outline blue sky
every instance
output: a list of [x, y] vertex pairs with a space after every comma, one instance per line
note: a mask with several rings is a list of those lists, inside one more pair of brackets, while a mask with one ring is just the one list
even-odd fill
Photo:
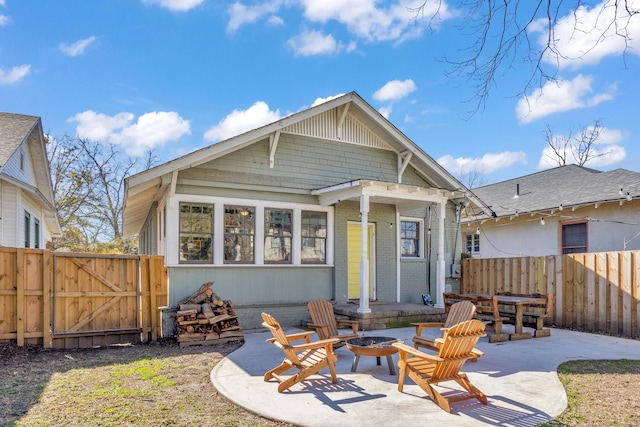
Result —
[[[417, 20], [410, 10], [419, 0], [276, 0], [254, 1], [192, 0], [0, 0], [0, 111], [41, 116], [45, 132], [57, 137], [68, 135], [115, 143], [133, 157], [152, 147], [163, 162], [294, 113], [337, 95], [355, 91], [454, 175], [480, 173], [479, 184], [488, 184], [545, 169], [545, 129], [565, 138], [600, 120], [604, 128], [595, 148], [600, 155], [586, 165], [603, 171], [618, 168], [640, 171], [638, 103], [640, 91], [638, 50], [631, 44], [625, 48], [621, 38], [608, 33], [601, 44], [589, 50], [594, 32], [573, 30], [572, 11], [566, 10], [554, 30], [563, 56], [558, 63], [557, 81], [529, 88], [522, 97], [530, 69], [518, 59], [500, 71], [484, 107], [472, 115], [474, 90], [468, 79], [450, 77], [451, 66], [441, 60], [445, 56], [461, 59], [474, 37], [459, 27], [468, 17], [459, 0], [442, 4], [438, 21]], [[600, 2], [590, 2], [576, 13], [587, 27], [604, 5]], [[625, 27], [631, 37], [640, 38], [640, 19], [636, 18]], [[544, 30], [532, 26], [529, 38], [535, 47]], [[631, 7], [640, 8], [639, 1], [631, 1]]]

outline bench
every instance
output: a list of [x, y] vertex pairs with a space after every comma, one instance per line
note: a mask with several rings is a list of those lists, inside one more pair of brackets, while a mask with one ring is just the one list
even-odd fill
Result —
[[[527, 294], [506, 292], [498, 293], [498, 295], [509, 296], [536, 298], [544, 300], [544, 303], [534, 304], [525, 304], [523, 307], [523, 323], [530, 323], [531, 327], [535, 327], [535, 331], [534, 335], [536, 338], [541, 337], [546, 337], [550, 336], [550, 330], [543, 328], [545, 319], [549, 317], [550, 315], [552, 303], [552, 294], [531, 293]], [[511, 321], [515, 321], [515, 310], [501, 309], [500, 313]], [[524, 319], [529, 319], [529, 321], [525, 322]]]
[[510, 336], [502, 331], [504, 321], [509, 319], [509, 317], [503, 317], [500, 313], [498, 307], [497, 296], [469, 295], [463, 295], [451, 293], [442, 293], [446, 311], [453, 304], [460, 301], [471, 301], [476, 307], [476, 311], [474, 318], [487, 324], [489, 329], [485, 330], [488, 334], [489, 343], [503, 342], [508, 340]]

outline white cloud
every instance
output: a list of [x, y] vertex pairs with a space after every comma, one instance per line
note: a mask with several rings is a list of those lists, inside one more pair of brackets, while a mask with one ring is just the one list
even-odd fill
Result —
[[[626, 157], [626, 149], [617, 144], [629, 136], [628, 132], [617, 129], [601, 128], [599, 138], [592, 144], [590, 158], [584, 166], [596, 168], [609, 166], [623, 161]], [[538, 169], [544, 169], [558, 166], [557, 157], [552, 148], [548, 145], [542, 151], [538, 164]], [[571, 146], [576, 147], [577, 143], [575, 137], [569, 143], [566, 161], [569, 164], [577, 164], [576, 160], [571, 153]], [[554, 135], [552, 139], [560, 141], [568, 141], [569, 137], [561, 135]], [[589, 133], [593, 126], [591, 126], [584, 130]]]
[[466, 157], [454, 158], [450, 155], [446, 155], [439, 158], [437, 162], [447, 170], [455, 175], [462, 175], [475, 172], [485, 174], [491, 173], [501, 169], [507, 168], [516, 163], [527, 164], [526, 154], [522, 151], [515, 152], [507, 151], [500, 153], [488, 153], [479, 158], [470, 158]]
[[[390, 40], [400, 42], [410, 38], [420, 37], [425, 26], [415, 25], [415, 16], [408, 10], [416, 6], [415, 1], [407, 0], [399, 0], [384, 8], [377, 7], [378, 1], [366, 0], [302, 0], [304, 11], [304, 16], [311, 21], [323, 23], [333, 20], [344, 24], [351, 33], [370, 42]], [[451, 14], [446, 3], [432, 2], [426, 2], [425, 9], [425, 16], [430, 16], [438, 11], [440, 19], [451, 18]]]
[[78, 137], [100, 142], [111, 143], [122, 146], [127, 154], [133, 156], [143, 156], [147, 149], [151, 149], [163, 146], [166, 142], [176, 141], [185, 134], [191, 134], [190, 122], [181, 118], [176, 112], [151, 112], [139, 116], [137, 122], [133, 122], [135, 117], [132, 113], [124, 112], [112, 116], [87, 110], [68, 119], [69, 122], [77, 122], [76, 132]]
[[267, 20], [267, 23], [271, 26], [273, 27], [278, 26], [283, 26], [284, 24], [284, 20], [280, 17], [275, 15], [271, 15]]
[[206, 131], [203, 138], [207, 141], [213, 142], [226, 139], [257, 128], [276, 121], [282, 117], [279, 110], [271, 111], [266, 103], [262, 101], [258, 101], [246, 110], [234, 110], [217, 124]]
[[12, 67], [11, 69], [7, 71], [0, 69], [0, 85], [6, 85], [16, 83], [29, 74], [31, 66], [24, 64], [26, 65], [16, 66]]
[[589, 76], [578, 75], [572, 80], [563, 80], [556, 82], [548, 81], [542, 88], [536, 89], [529, 97], [520, 99], [516, 107], [516, 114], [520, 122], [525, 124], [554, 113], [595, 106], [601, 102], [614, 99], [613, 93], [615, 90], [615, 86], [610, 87], [608, 92], [593, 95], [592, 82], [593, 78]]
[[239, 29], [243, 25], [254, 23], [266, 16], [276, 14], [284, 2], [281, 0], [271, 0], [254, 6], [247, 6], [239, 2], [232, 4], [228, 9], [228, 13], [230, 17], [227, 26], [227, 32], [232, 33]]
[[411, 78], [403, 81], [397, 80], [393, 80], [388, 82], [373, 94], [373, 99], [381, 102], [390, 101], [395, 101], [405, 97], [417, 89], [417, 87]]
[[379, 112], [384, 118], [389, 119], [390, 114], [391, 114], [393, 107], [392, 105], [386, 105], [388, 106], [384, 106], [379, 109]]
[[[255, 23], [267, 16], [277, 13], [281, 7], [292, 6], [301, 6], [305, 18], [311, 22], [324, 24], [332, 20], [344, 25], [351, 34], [368, 42], [383, 41], [393, 41], [399, 43], [408, 39], [422, 36], [425, 26], [415, 24], [415, 16], [409, 10], [416, 7], [415, 0], [396, 0], [386, 7], [378, 7], [379, 1], [369, 0], [266, 0], [255, 5], [249, 6], [237, 1], [228, 8], [229, 18], [227, 32], [232, 33], [244, 25]], [[429, 23], [433, 28], [443, 20], [453, 16], [446, 2], [438, 2], [428, 1], [425, 5], [424, 15], [438, 17]]]
[[142, 0], [143, 3], [150, 4], [156, 4], [172, 11], [187, 11], [192, 9], [200, 5], [204, 0]]
[[287, 43], [298, 56], [310, 56], [336, 53], [340, 48], [340, 46], [331, 34], [325, 36], [322, 32], [316, 31], [303, 31], [302, 33], [289, 39]]
[[[576, 69], [586, 65], [593, 65], [599, 63], [604, 57], [624, 54], [624, 52], [640, 55], [640, 51], [634, 49], [634, 41], [640, 37], [640, 21], [631, 19], [627, 9], [638, 11], [640, 7], [640, 1], [620, 2], [616, 7], [611, 0], [605, 0], [590, 9], [586, 6], [581, 6], [560, 19], [553, 28], [552, 38], [554, 42], [554, 49], [558, 54], [548, 50], [543, 58], [546, 62], [556, 65], [561, 69], [568, 68]], [[548, 43], [547, 18], [537, 21], [532, 28], [533, 32], [541, 32], [538, 42], [541, 47], [545, 47]], [[627, 37], [621, 37], [625, 33]]]
[[9, 17], [5, 15], [0, 15], [0, 26], [4, 26], [8, 24], [11, 21]]
[[91, 36], [91, 37], [84, 39], [79, 40], [74, 43], [69, 45], [62, 43], [59, 45], [59, 49], [64, 53], [70, 56], [74, 57], [83, 54], [85, 49], [97, 39], [95, 36]]
[[314, 107], [321, 104], [325, 102], [327, 102], [342, 96], [345, 94], [343, 93], [339, 93], [339, 94], [332, 96], [331, 96], [324, 98], [316, 98], [316, 100], [312, 103], [311, 107]]

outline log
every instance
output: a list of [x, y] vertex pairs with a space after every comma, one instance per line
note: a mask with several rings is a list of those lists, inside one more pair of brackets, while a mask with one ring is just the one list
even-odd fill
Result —
[[180, 304], [179, 307], [179, 311], [198, 310], [202, 309], [200, 308], [202, 307], [198, 304]]
[[237, 330], [239, 331], [234, 331], [222, 332], [220, 335], [220, 339], [234, 337], [242, 337], [244, 336], [241, 330]]
[[226, 314], [222, 314], [224, 315], [219, 315], [211, 318], [209, 319], [209, 323], [213, 325], [214, 324], [216, 324], [228, 319], [230, 316]]
[[200, 286], [200, 288], [187, 297], [181, 300], [176, 303], [176, 306], [180, 306], [181, 304], [188, 303], [193, 303], [192, 299], [196, 296], [202, 293], [206, 294], [206, 290], [209, 289], [212, 293], [214, 292], [210, 289], [213, 284], [213, 282], [208, 282]]
[[[184, 317], [198, 314], [199, 310], [195, 309], [189, 309], [191, 310], [178, 311], [176, 312], [176, 316], [181, 317], [179, 316], [184, 316]], [[200, 307], [199, 305], [198, 307]]]
[[208, 303], [203, 303], [201, 306], [201, 311], [204, 317], [209, 318], [211, 318], [215, 316], [211, 307]]
[[194, 320], [185, 320], [177, 323], [181, 326], [184, 326], [198, 324], [199, 322], [200, 321], [196, 319]]

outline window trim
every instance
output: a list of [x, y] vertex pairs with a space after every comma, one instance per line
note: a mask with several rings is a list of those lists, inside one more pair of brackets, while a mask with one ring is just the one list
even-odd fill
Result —
[[[400, 226], [398, 229], [398, 237], [400, 246], [399, 251], [401, 260], [413, 260], [424, 259], [425, 236], [424, 219], [416, 217], [410, 217], [400, 216]], [[418, 235], [418, 256], [402, 256], [402, 238], [401, 234], [402, 222], [411, 222], [418, 223], [419, 228]]]
[[23, 215], [24, 239], [24, 247], [26, 248], [30, 248], [31, 242], [31, 214], [26, 210], [25, 210]]
[[[560, 254], [565, 255], [565, 248], [583, 248], [585, 250], [577, 253], [589, 252], [589, 233], [588, 220], [576, 220], [574, 221], [560, 222]], [[584, 224], [585, 228], [585, 244], [578, 246], [564, 246], [564, 226], [578, 225], [576, 224]], [[574, 253], [575, 252], [571, 252], [567, 254]]]
[[[213, 204], [214, 208], [213, 257], [213, 263], [196, 264], [202, 266], [223, 267], [227, 268], [248, 267], [298, 267], [302, 266], [313, 267], [334, 267], [334, 224], [335, 210], [333, 206], [324, 206], [302, 203], [291, 203], [263, 200], [234, 198], [211, 196], [177, 194], [172, 198], [167, 198], [167, 218], [177, 218], [179, 214], [179, 207], [180, 203], [205, 204]], [[250, 206], [255, 208], [254, 262], [250, 264], [224, 262], [224, 205], [231, 206]], [[264, 212], [265, 208], [293, 210], [292, 264], [271, 263], [264, 263]], [[301, 213], [303, 211], [327, 212], [327, 229], [325, 263], [301, 263]], [[170, 221], [165, 221], [167, 228], [167, 236], [163, 243], [167, 265], [179, 267], [183, 266], [189, 267], [194, 265], [179, 263], [179, 225], [173, 225]]]
[[[202, 202], [189, 202], [186, 201], [178, 203], [177, 219], [177, 234], [178, 240], [176, 248], [178, 264], [187, 265], [210, 265], [214, 258], [216, 250], [214, 246], [215, 232], [215, 207], [213, 204]], [[180, 248], [182, 231], [181, 230], [181, 209], [183, 205], [188, 205], [191, 207], [195, 205], [202, 206], [211, 206], [212, 222], [212, 229], [210, 233], [200, 232], [194, 232], [191, 230], [183, 233], [187, 234], [198, 234], [204, 236], [210, 236], [211, 240], [211, 253], [212, 251], [211, 262], [208, 260], [180, 260]]]

